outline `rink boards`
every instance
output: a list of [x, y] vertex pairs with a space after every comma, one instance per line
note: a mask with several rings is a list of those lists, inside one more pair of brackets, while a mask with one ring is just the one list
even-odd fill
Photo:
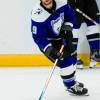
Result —
[[[44, 55], [40, 54], [0, 54], [0, 66], [5, 66], [6, 67], [7, 66], [14, 67], [18, 66], [16, 67], [20, 66], [19, 67], [21, 66], [25, 67], [30, 66], [34, 67], [35, 66], [40, 66], [38, 67], [44, 66], [49, 67], [47, 66], [52, 66], [53, 64], [51, 61], [47, 59]], [[88, 67], [90, 61], [89, 60], [89, 55], [87, 54], [78, 54], [79, 57], [84, 61], [84, 65]], [[100, 65], [100, 63], [97, 64]]]

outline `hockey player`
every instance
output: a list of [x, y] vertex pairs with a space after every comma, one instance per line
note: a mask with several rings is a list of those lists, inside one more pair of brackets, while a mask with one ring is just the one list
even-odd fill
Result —
[[[77, 48], [78, 40], [78, 34], [76, 33], [80, 33], [80, 27], [83, 22], [84, 22], [88, 25], [87, 26], [86, 36], [89, 43], [90, 49], [90, 67], [92, 67], [92, 68], [96, 66], [97, 61], [100, 61], [100, 52], [99, 54], [100, 50], [100, 35], [99, 30], [100, 32], [98, 25], [96, 25], [92, 22], [81, 15], [80, 13], [76, 12], [77, 7], [79, 9], [87, 15], [98, 23], [99, 23], [98, 8], [95, 0], [68, 0], [69, 2], [69, 3], [74, 10], [76, 14], [77, 18], [77, 23], [74, 28], [73, 32], [74, 36], [73, 42], [75, 46], [75, 48]], [[79, 59], [77, 62], [77, 67], [79, 68], [83, 68], [83, 61]]]
[[[83, 83], [77, 82], [75, 79], [75, 75], [76, 69], [74, 65], [76, 62], [76, 54], [73, 47], [72, 42], [72, 30], [75, 19], [75, 17], [73, 11], [67, 3], [66, 0], [40, 0], [40, 3], [35, 5], [33, 8], [32, 12], [31, 27], [32, 35], [35, 42], [38, 46], [42, 53], [48, 57], [52, 62], [55, 62], [55, 59], [59, 59], [57, 65], [60, 69], [61, 70], [61, 74], [60, 74], [64, 84], [67, 90], [71, 93], [78, 95], [83, 95], [87, 94], [88, 90], [85, 88], [84, 87]], [[64, 44], [64, 49], [62, 53], [59, 52], [60, 49], [62, 44]]]

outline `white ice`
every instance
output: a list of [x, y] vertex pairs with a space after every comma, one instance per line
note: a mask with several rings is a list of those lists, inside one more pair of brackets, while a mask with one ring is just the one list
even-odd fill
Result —
[[[44, 85], [46, 81], [46, 80], [50, 74], [51, 70], [51, 68], [44, 68], [46, 67], [41, 68], [37, 67], [33, 68], [28, 67], [26, 68], [0, 68], [0, 100], [39, 100], [40, 93], [42, 92]], [[88, 89], [89, 91], [90, 96], [80, 96], [82, 97], [76, 96], [71, 96], [66, 90], [65, 92], [65, 87], [64, 87], [61, 79], [59, 73], [59, 68], [57, 68], [54, 73], [52, 78], [51, 79], [46, 91], [42, 99], [43, 100], [100, 100], [100, 69], [93, 69], [77, 70], [76, 75], [76, 79], [81, 82], [83, 82]]]

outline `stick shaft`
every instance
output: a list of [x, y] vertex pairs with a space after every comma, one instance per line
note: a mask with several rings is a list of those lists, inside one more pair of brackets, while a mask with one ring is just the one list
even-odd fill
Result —
[[92, 22], [96, 25], [99, 25], [96, 21], [91, 18], [79, 9], [77, 7], [76, 11], [86, 18]]
[[[52, 69], [50, 75], [45, 84], [43, 89], [39, 98], [39, 100], [42, 100], [43, 97], [49, 84], [51, 78], [53, 74], [56, 67], [56, 65], [58, 61], [58, 59], [56, 59]], [[59, 50], [60, 54], [63, 50], [64, 48], [64, 45], [62, 45], [60, 51]]]

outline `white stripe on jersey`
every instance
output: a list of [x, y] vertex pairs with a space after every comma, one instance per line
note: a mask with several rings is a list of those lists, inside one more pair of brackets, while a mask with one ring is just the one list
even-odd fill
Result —
[[88, 26], [87, 31], [86, 35], [87, 33], [87, 35], [91, 35], [95, 33], [99, 33], [100, 31], [99, 26], [97, 25], [91, 25], [93, 26]]

